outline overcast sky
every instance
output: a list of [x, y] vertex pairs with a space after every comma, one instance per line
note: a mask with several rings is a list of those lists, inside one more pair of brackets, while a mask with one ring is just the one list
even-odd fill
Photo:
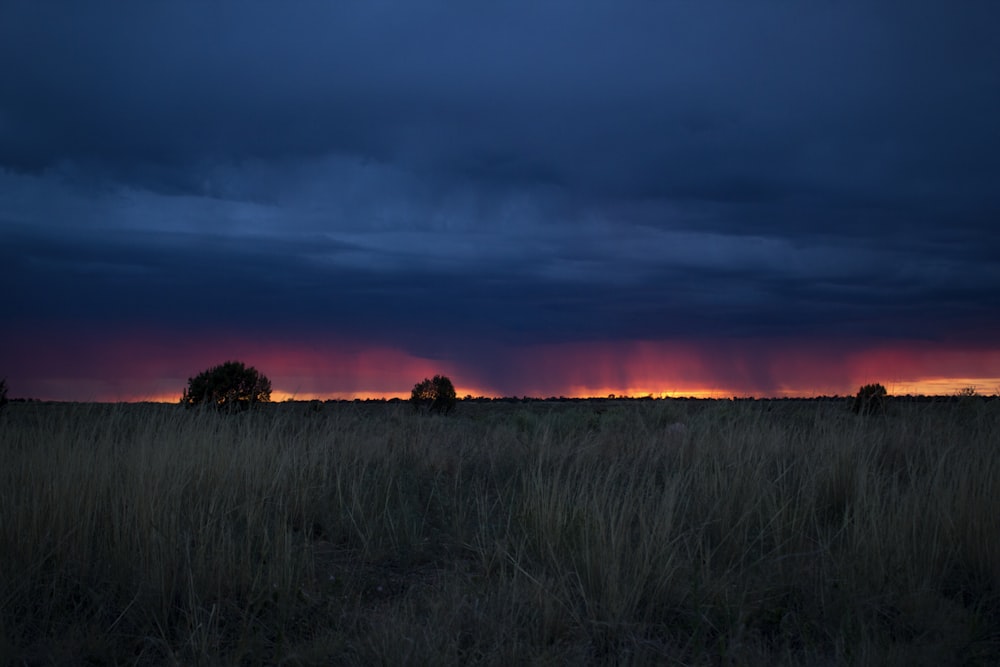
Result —
[[577, 0], [264, 2], [7, 2], [0, 6], [0, 250], [6, 285], [0, 328], [0, 370], [14, 395], [82, 401], [179, 396], [188, 376], [234, 357], [267, 373], [280, 393], [306, 397], [404, 393], [427, 373], [448, 372], [461, 392], [507, 395], [710, 389], [733, 394], [850, 393], [869, 378], [904, 387], [919, 381], [1000, 382], [1000, 5], [994, 2]]

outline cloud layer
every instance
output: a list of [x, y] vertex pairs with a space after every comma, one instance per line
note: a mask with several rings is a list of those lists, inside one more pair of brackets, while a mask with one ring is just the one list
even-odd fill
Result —
[[842, 353], [902, 341], [980, 350], [996, 349], [1000, 320], [1000, 245], [994, 232], [1000, 209], [1000, 53], [992, 33], [1000, 14], [993, 3], [829, 3], [619, 2], [406, 3], [387, 1], [362, 3], [89, 3], [63, 11], [28, 2], [5, 3], [0, 18], [0, 260], [15, 280], [0, 341], [54, 331], [91, 340], [102, 330], [168, 331], [189, 342], [225, 335], [308, 347], [318, 341], [362, 342], [428, 363], [449, 364], [485, 387], [537, 386], [528, 369], [511, 362], [539, 346], [617, 350], [605, 363], [626, 365], [623, 351], [643, 340], [676, 347], [708, 339], [749, 358], [779, 341], [843, 341]]

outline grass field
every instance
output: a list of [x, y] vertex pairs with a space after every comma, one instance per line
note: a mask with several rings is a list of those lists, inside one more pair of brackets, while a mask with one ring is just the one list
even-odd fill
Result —
[[893, 405], [885, 416], [858, 417], [841, 402], [626, 401], [462, 404], [448, 418], [415, 414], [403, 403], [280, 404], [231, 416], [164, 405], [9, 404], [0, 417], [0, 664], [383, 665], [490, 664], [897, 665], [1000, 664], [1000, 401], [973, 400]]

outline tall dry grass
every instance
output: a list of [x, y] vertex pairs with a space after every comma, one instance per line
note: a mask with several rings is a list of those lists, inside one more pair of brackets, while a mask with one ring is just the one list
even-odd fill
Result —
[[859, 418], [838, 402], [622, 402], [618, 404], [463, 404], [451, 418], [429, 417], [392, 404], [275, 405], [249, 414], [223, 415], [163, 405], [10, 405], [0, 417], [0, 664], [996, 664], [1000, 652], [1000, 404], [985, 402], [896, 405], [887, 416]]

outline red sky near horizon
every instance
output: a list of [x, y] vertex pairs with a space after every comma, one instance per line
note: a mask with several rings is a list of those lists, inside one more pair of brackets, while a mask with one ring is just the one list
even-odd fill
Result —
[[881, 382], [894, 394], [951, 395], [970, 385], [983, 395], [1000, 393], [1000, 350], [963, 348], [912, 342], [872, 345], [854, 350], [823, 343], [784, 341], [745, 341], [574, 343], [526, 346], [493, 351], [493, 362], [501, 361], [503, 377], [491, 377], [490, 371], [468, 360], [419, 358], [398, 349], [345, 342], [317, 344], [226, 337], [185, 343], [149, 332], [96, 339], [81, 338], [71, 342], [39, 337], [19, 342], [20, 357], [6, 362], [8, 396], [67, 401], [178, 401], [189, 377], [232, 358], [253, 366], [272, 379], [272, 400], [406, 397], [413, 384], [436, 373], [451, 376], [459, 396], [605, 397], [611, 394], [632, 396], [765, 397], [799, 397], [854, 394], [863, 383]]
[[967, 3], [899, 16], [858, 3], [730, 3], [664, 2], [580, 3], [580, 11], [565, 12], [549, 3], [465, 3], [461, 12], [426, 11], [423, 3], [322, 3], [294, 12], [284, 3], [210, 3], [227, 30], [214, 34], [182, 3], [135, 3], [127, 21], [116, 6], [83, 2], [70, 18], [39, 3], [2, 3], [0, 24], [15, 26], [0, 44], [18, 65], [0, 95], [0, 263], [9, 282], [0, 310], [0, 373], [11, 397], [80, 401], [178, 400], [190, 377], [230, 359], [255, 366], [271, 380], [274, 400], [406, 396], [415, 383], [438, 372], [449, 376], [462, 396], [848, 396], [875, 381], [896, 394], [1000, 393], [1000, 191], [998, 111], [996, 40], [1000, 3]]

